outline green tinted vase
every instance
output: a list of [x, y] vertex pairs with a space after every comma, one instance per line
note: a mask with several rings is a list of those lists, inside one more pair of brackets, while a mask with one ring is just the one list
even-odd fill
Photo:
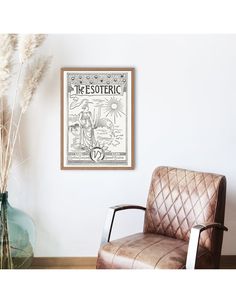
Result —
[[34, 253], [35, 237], [35, 228], [34, 224], [32, 220], [28, 215], [21, 211], [15, 208], [11, 207], [8, 201], [8, 193], [6, 192], [4, 193], [0, 193], [0, 259], [0, 269], [22, 269], [29, 268], [31, 265]]

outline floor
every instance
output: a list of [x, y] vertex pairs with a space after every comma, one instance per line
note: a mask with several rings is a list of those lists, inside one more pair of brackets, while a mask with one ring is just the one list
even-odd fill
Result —
[[[49, 258], [37, 257], [39, 258], [34, 258], [31, 268], [32, 269], [95, 269], [96, 267], [96, 258], [94, 257], [83, 257], [61, 258]], [[236, 269], [236, 256], [222, 256], [220, 269]]]
[[94, 257], [54, 257], [56, 258], [50, 257], [35, 257], [32, 263], [31, 269], [95, 269], [96, 267], [96, 258]]

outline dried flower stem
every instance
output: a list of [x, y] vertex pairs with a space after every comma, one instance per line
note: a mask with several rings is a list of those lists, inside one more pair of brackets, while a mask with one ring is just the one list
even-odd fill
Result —
[[[4, 162], [4, 153], [5, 155], [3, 148], [3, 133], [4, 129], [3, 116], [4, 115], [3, 112], [3, 103], [1, 99], [1, 103], [0, 107], [1, 105], [0, 114], [1, 114], [0, 121], [3, 123], [0, 126], [1, 127], [0, 132], [0, 164], [1, 170]], [[0, 176], [0, 192], [2, 192], [2, 173]]]
[[[19, 68], [17, 80], [16, 87], [15, 95], [13, 103], [11, 112], [10, 125], [8, 137], [8, 139], [6, 151], [6, 159], [8, 158], [8, 154], [10, 146], [11, 135], [13, 123], [13, 119], [14, 115], [15, 106], [17, 99], [19, 87], [19, 83], [21, 76], [22, 71], [23, 63], [21, 63]], [[6, 160], [4, 164], [3, 172], [4, 176], [6, 174], [7, 162]]]
[[11, 146], [11, 148], [9, 152], [9, 156], [7, 157], [7, 161], [5, 161], [6, 165], [6, 168], [4, 176], [4, 181], [3, 192], [6, 191], [7, 184], [6, 180], [7, 181], [10, 169], [10, 168], [12, 161], [14, 149], [16, 142], [19, 130], [20, 125], [21, 123], [23, 112], [23, 110], [21, 110], [17, 125], [15, 133], [13, 137], [13, 142]]
[[10, 115], [11, 113], [10, 108], [8, 104], [6, 96], [0, 98], [0, 163], [1, 167], [0, 172], [0, 189], [2, 188], [3, 180], [3, 166], [5, 162], [6, 154], [6, 147], [8, 139], [8, 137], [9, 131], [8, 133], [9, 127]]
[[[10, 35], [0, 35], [0, 102], [1, 100], [0, 109], [0, 193], [6, 192], [7, 187], [7, 183], [13, 158], [13, 155], [23, 115], [28, 108], [37, 89], [49, 65], [49, 58], [40, 58], [29, 63], [33, 57], [36, 51], [44, 41], [47, 36], [42, 34], [30, 35], [21, 35], [19, 40], [18, 35], [12, 34]], [[11, 110], [8, 110], [8, 105], [4, 103], [3, 98], [9, 87], [13, 64], [11, 62], [13, 53], [16, 49], [17, 43], [20, 62], [17, 75], [15, 90]], [[19, 93], [19, 88], [23, 69], [26, 64], [27, 66], [21, 93]], [[19, 115], [15, 115], [16, 106], [20, 106], [20, 110]], [[7, 124], [4, 122], [6, 112], [7, 113]], [[13, 123], [16, 119], [16, 125]]]

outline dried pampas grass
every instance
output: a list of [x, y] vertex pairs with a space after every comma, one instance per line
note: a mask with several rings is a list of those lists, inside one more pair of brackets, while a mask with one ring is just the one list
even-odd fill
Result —
[[[0, 193], [6, 192], [8, 178], [13, 156], [15, 145], [18, 135], [22, 117], [25, 112], [28, 108], [36, 91], [46, 72], [50, 64], [51, 58], [42, 57], [34, 60], [34, 54], [36, 53], [36, 49], [44, 42], [46, 35], [41, 34], [29, 35], [23, 35], [18, 38], [18, 35], [14, 34], [6, 34], [4, 35], [0, 35]], [[15, 86], [15, 95], [10, 109], [6, 94], [10, 84], [10, 79], [13, 73], [18, 74]], [[20, 61], [18, 65], [18, 72], [14, 71], [13, 56], [15, 50], [19, 51], [19, 57]], [[21, 94], [18, 93], [21, 82], [22, 71], [24, 71], [24, 79], [21, 91]], [[14, 108], [18, 105], [19, 111]]]
[[12, 47], [13, 47], [15, 51], [18, 45], [18, 35], [16, 34], [10, 34], [11, 38]]
[[32, 57], [35, 51], [44, 41], [46, 37], [46, 35], [42, 34], [32, 34], [30, 35], [22, 35], [19, 37], [19, 41], [18, 46], [19, 52], [20, 62], [23, 63], [28, 59]]
[[1, 136], [4, 137], [7, 133], [8, 128], [9, 130], [9, 125], [11, 114], [11, 110], [6, 96], [2, 96], [0, 99], [0, 126], [2, 135], [4, 133], [6, 134]]
[[1, 148], [4, 150], [6, 150], [7, 146], [7, 144], [9, 128], [11, 114], [11, 110], [7, 100], [7, 98], [8, 97], [4, 96], [0, 98], [0, 132]]
[[[3, 164], [6, 160], [7, 152], [6, 154], [8, 139], [9, 131], [11, 112], [11, 110], [7, 100], [7, 98], [6, 96], [2, 96], [0, 99], [0, 164], [2, 169]], [[0, 174], [0, 188], [2, 188], [3, 180], [2, 178], [3, 174]]]
[[15, 48], [16, 42], [17, 44], [17, 39], [15, 35], [11, 34], [1, 34], [0, 37], [0, 97], [4, 96], [4, 95], [7, 91], [10, 83], [10, 79], [12, 70], [12, 58]]
[[49, 66], [51, 61], [51, 57], [42, 57], [38, 59], [30, 65], [29, 65], [26, 71], [24, 82], [22, 89], [22, 96], [21, 103], [22, 113], [25, 113], [32, 99], [39, 84], [43, 78]]

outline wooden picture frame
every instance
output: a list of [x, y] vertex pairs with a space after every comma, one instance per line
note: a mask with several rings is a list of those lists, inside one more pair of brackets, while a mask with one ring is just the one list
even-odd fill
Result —
[[61, 170], [80, 169], [134, 169], [134, 68], [61, 68]]

